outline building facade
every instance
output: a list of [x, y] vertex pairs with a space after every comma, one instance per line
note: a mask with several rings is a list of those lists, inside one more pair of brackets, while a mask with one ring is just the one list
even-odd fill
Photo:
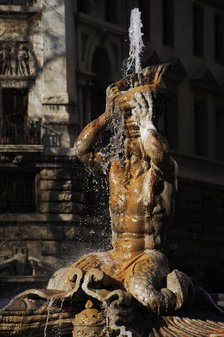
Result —
[[165, 81], [169, 95], [166, 112], [160, 122], [160, 130], [167, 136], [173, 155], [179, 166], [179, 191], [177, 197], [175, 218], [168, 235], [167, 251], [172, 265], [188, 272], [209, 289], [224, 290], [217, 280], [222, 278], [224, 263], [224, 149], [224, 6], [221, 0], [144, 0], [140, 1], [114, 0], [68, 0], [0, 1], [0, 189], [0, 241], [0, 281], [4, 290], [23, 284], [27, 287], [44, 284], [52, 270], [73, 260], [84, 251], [90, 251], [99, 241], [108, 242], [108, 237], [104, 237], [104, 228], [109, 231], [109, 222], [103, 181], [84, 174], [85, 168], [73, 158], [72, 146], [80, 130], [90, 121], [105, 110], [105, 88], [112, 82], [120, 78], [123, 61], [128, 55], [128, 36], [127, 31], [131, 9], [138, 5], [142, 13], [145, 48], [143, 58], [143, 66], [167, 62], [171, 65]]

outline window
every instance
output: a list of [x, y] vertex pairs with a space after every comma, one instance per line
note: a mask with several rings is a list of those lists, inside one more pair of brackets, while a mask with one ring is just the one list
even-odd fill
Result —
[[116, 0], [105, 0], [105, 12], [106, 21], [116, 24], [118, 23], [117, 10], [118, 10], [117, 5], [118, 5]]
[[28, 89], [11, 89], [2, 89], [2, 112], [1, 129], [2, 143], [6, 144], [15, 143], [23, 143], [24, 134], [25, 130], [24, 126], [27, 118], [28, 93]]
[[87, 14], [89, 14], [89, 0], [78, 0], [77, 3], [77, 11], [80, 12]]
[[195, 126], [194, 134], [195, 136], [195, 154], [202, 156], [207, 156], [208, 154], [208, 119], [207, 102], [202, 100], [195, 100], [194, 102], [194, 106]]
[[25, 173], [27, 174], [14, 173], [10, 173], [6, 172], [0, 174], [0, 213], [13, 213], [34, 212], [35, 210], [35, 174]]
[[92, 89], [91, 110], [91, 118], [92, 120], [98, 117], [104, 111], [105, 107], [105, 99], [106, 89], [109, 84], [110, 84], [111, 72], [111, 67], [109, 58], [107, 53], [106, 50], [100, 47], [97, 47], [94, 53], [92, 61], [92, 70], [95, 74], [94, 84], [94, 88]]
[[143, 26], [142, 30], [145, 37], [148, 38], [150, 37], [150, 0], [139, 0], [139, 8], [141, 12], [141, 15]]
[[174, 0], [163, 0], [163, 43], [168, 46], [171, 47], [175, 46], [174, 45]]
[[216, 145], [217, 159], [222, 160], [224, 160], [224, 106], [222, 107], [218, 107], [216, 111]]
[[193, 53], [197, 56], [198, 56], [202, 57], [204, 53], [204, 13], [203, 8], [202, 6], [194, 5], [193, 8]]
[[224, 15], [217, 15], [219, 14], [215, 15], [215, 60], [220, 63], [223, 64], [224, 64]]
[[165, 116], [165, 134], [167, 138], [168, 142], [169, 145], [171, 149], [178, 149], [178, 113], [177, 94], [174, 92], [169, 92], [168, 99], [166, 107]]
[[9, 122], [14, 123], [18, 126], [23, 126], [25, 118], [27, 117], [27, 113], [28, 93], [28, 89], [11, 89], [6, 88], [8, 89], [2, 89], [2, 101], [3, 119], [8, 121]]

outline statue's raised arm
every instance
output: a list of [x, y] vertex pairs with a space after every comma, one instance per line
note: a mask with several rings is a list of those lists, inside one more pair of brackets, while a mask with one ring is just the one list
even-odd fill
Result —
[[82, 131], [78, 137], [74, 145], [75, 153], [79, 158], [81, 161], [87, 164], [91, 158], [93, 154], [93, 149], [103, 131], [104, 131], [108, 123], [110, 118], [110, 114], [109, 111], [105, 111], [103, 114], [93, 121], [88, 124]]
[[81, 161], [87, 165], [98, 164], [103, 160], [101, 152], [95, 152], [94, 148], [100, 137], [107, 127], [111, 119], [112, 113], [112, 105], [115, 99], [119, 94], [118, 88], [113, 84], [107, 88], [106, 102], [106, 109], [104, 113], [94, 120], [87, 125], [81, 132], [74, 144], [75, 155], [78, 156]]
[[143, 87], [141, 92], [137, 92], [134, 96], [132, 103], [133, 106], [132, 113], [134, 119], [139, 128], [140, 134], [141, 139], [145, 153], [150, 158], [151, 162], [151, 166], [156, 170], [163, 176], [165, 180], [170, 181], [174, 181], [177, 169], [177, 166], [170, 154], [168, 144], [166, 140], [158, 131], [156, 127], [157, 122], [159, 113], [156, 109], [154, 101], [153, 93], [147, 90], [147, 85], [146, 88]]

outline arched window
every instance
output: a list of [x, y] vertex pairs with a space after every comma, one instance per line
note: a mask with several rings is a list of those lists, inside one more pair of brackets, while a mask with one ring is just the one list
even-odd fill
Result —
[[97, 47], [94, 53], [92, 61], [92, 72], [95, 73], [95, 77], [93, 81], [94, 82], [94, 86], [92, 91], [91, 106], [91, 119], [95, 119], [98, 116], [104, 111], [105, 107], [105, 91], [111, 80], [111, 67], [109, 58], [107, 53], [105, 49], [101, 47]]
[[78, 0], [77, 3], [77, 11], [80, 12], [87, 14], [89, 14], [90, 11], [89, 0]]
[[[111, 66], [109, 58], [107, 53], [105, 49], [99, 46], [95, 50], [92, 61], [92, 72], [95, 73], [91, 95], [91, 120], [93, 120], [103, 113], [105, 109], [106, 88], [111, 82]], [[86, 199], [89, 206], [89, 214], [94, 215], [105, 214], [105, 216], [108, 216], [108, 196], [107, 185], [105, 179], [103, 175], [97, 176], [92, 173], [88, 176], [87, 180]], [[104, 146], [107, 144], [109, 137], [107, 130], [101, 137], [99, 142]]]
[[106, 21], [108, 21], [115, 24], [118, 24], [117, 9], [117, 1], [113, 0], [106, 0], [105, 7], [105, 13]]

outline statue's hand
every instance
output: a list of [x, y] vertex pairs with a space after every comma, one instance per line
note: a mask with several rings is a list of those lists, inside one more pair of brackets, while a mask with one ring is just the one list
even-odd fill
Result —
[[120, 94], [120, 91], [115, 83], [111, 83], [113, 84], [109, 85], [106, 91], [106, 111], [110, 113], [111, 114], [113, 113], [115, 100]]
[[153, 127], [153, 103], [152, 94], [149, 90], [148, 92], [137, 92], [134, 96], [132, 104], [133, 108], [132, 109], [132, 114], [135, 121], [139, 126], [140, 128], [142, 127], [146, 127], [146, 125], [152, 125]]
[[113, 98], [117, 97], [120, 93], [120, 91], [117, 86], [116, 83], [113, 83], [107, 87], [106, 92], [106, 98], [110, 99]]

